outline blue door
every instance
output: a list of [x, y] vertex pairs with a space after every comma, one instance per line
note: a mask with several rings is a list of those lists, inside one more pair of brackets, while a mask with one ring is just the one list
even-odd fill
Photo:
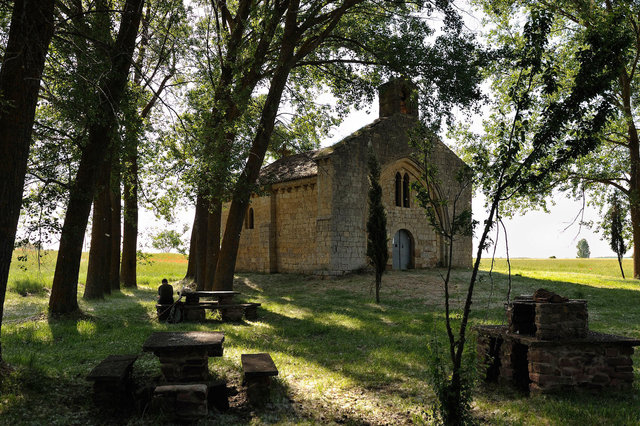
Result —
[[409, 232], [407, 230], [401, 229], [395, 235], [392, 242], [392, 263], [393, 269], [400, 270], [404, 270], [409, 268], [411, 264], [411, 240]]

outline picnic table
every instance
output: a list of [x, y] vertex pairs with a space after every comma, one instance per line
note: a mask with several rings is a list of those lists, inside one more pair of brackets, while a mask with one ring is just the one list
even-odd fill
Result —
[[192, 304], [199, 303], [200, 298], [214, 299], [216, 301], [221, 304], [227, 304], [232, 302], [234, 296], [241, 293], [235, 291], [193, 291], [185, 290], [179, 294], [185, 297], [185, 304]]
[[224, 332], [188, 331], [190, 332], [153, 332], [143, 344], [143, 351], [152, 352], [159, 358], [163, 375], [168, 382], [190, 382], [205, 381], [209, 378], [208, 367], [208, 357], [221, 357], [223, 353]]
[[[205, 309], [218, 310], [222, 317], [223, 321], [238, 321], [242, 319], [243, 315], [248, 319], [253, 320], [257, 319], [257, 308], [261, 303], [239, 303], [232, 298], [241, 293], [236, 291], [193, 291], [185, 290], [178, 294], [185, 297], [184, 305], [182, 307], [184, 313], [183, 318], [188, 321], [201, 321], [205, 319]], [[200, 300], [202, 299], [214, 299], [212, 300]]]

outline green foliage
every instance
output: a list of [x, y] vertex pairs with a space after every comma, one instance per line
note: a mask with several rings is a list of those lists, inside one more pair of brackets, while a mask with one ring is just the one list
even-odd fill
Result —
[[152, 237], [152, 246], [157, 249], [167, 253], [173, 250], [177, 251], [178, 253], [185, 254], [186, 248], [182, 239], [182, 235], [178, 232], [174, 230], [162, 230]]
[[428, 368], [428, 381], [436, 396], [432, 410], [434, 416], [435, 423], [446, 425], [470, 425], [475, 423], [472, 411], [473, 392], [476, 382], [477, 374], [475, 366], [476, 353], [474, 344], [470, 344], [468, 349], [465, 353], [465, 358], [460, 373], [460, 391], [453, 390], [451, 364], [448, 359], [447, 349], [434, 334], [427, 346]]
[[624, 228], [623, 221], [626, 215], [626, 214], [623, 210], [617, 191], [615, 191], [611, 197], [609, 202], [610, 206], [606, 219], [610, 225], [610, 248], [616, 253], [618, 260], [622, 277], [625, 278], [624, 271], [622, 265], [622, 259], [627, 250], [624, 239]]
[[136, 253], [136, 262], [140, 265], [146, 265], [150, 266], [154, 264], [153, 255], [149, 253], [146, 253], [141, 250], [137, 250]]
[[581, 239], [580, 241], [579, 239], [577, 246], [576, 245], [577, 251], [577, 257], [580, 258], [589, 258], [590, 256], [590, 252], [589, 245], [586, 239]]
[[388, 250], [387, 221], [386, 212], [382, 202], [382, 188], [379, 182], [380, 178], [380, 165], [372, 149], [369, 149], [368, 156], [369, 181], [368, 200], [368, 215], [366, 227], [367, 233], [367, 255], [371, 264], [374, 266], [376, 277], [376, 303], [380, 303], [379, 293], [381, 284], [381, 278], [386, 268], [389, 255]]
[[[494, 107], [489, 119], [485, 121], [485, 135], [481, 139], [464, 132], [460, 136], [467, 139], [467, 159], [487, 166], [494, 156], [500, 156], [498, 141], [509, 139], [513, 142], [504, 143], [502, 154], [514, 155], [513, 167], [525, 169], [532, 183], [518, 187], [518, 197], [509, 192], [502, 204], [501, 214], [508, 215], [514, 211], [537, 207], [545, 208], [545, 195], [550, 195], [565, 173], [572, 170], [598, 148], [608, 136], [608, 122], [616, 115], [616, 84], [632, 40], [621, 13], [596, 13], [590, 26], [568, 25], [557, 9], [528, 1], [489, 1], [480, 2], [495, 26], [489, 40], [502, 55], [485, 71], [491, 79]], [[484, 189], [490, 187], [498, 178], [503, 165], [498, 163], [492, 172], [477, 170]], [[570, 34], [571, 43], [554, 37], [564, 30]], [[523, 26], [522, 16], [529, 17]], [[491, 191], [483, 190], [488, 197]]]

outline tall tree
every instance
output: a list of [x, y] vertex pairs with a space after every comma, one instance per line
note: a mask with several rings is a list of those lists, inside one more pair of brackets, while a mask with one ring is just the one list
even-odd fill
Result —
[[[88, 299], [102, 298], [104, 294], [111, 294], [110, 274], [112, 258], [113, 229], [112, 218], [111, 176], [116, 152], [118, 148], [115, 144], [114, 137], [110, 143], [110, 148], [106, 153], [106, 158], [102, 160], [97, 176], [96, 192], [93, 198], [93, 216], [87, 272], [87, 276], [83, 298]], [[112, 27], [112, 21], [109, 6], [104, 0], [98, 0], [96, 4], [94, 19], [92, 21], [92, 33], [96, 40], [90, 42], [101, 44], [95, 47], [96, 51], [102, 52], [105, 46], [113, 46]], [[97, 58], [86, 55], [85, 60], [94, 62]]]
[[470, 317], [474, 289], [483, 252], [490, 244], [489, 233], [500, 222], [504, 205], [519, 199], [526, 203], [540, 195], [550, 176], [589, 153], [598, 146], [614, 108], [610, 102], [611, 82], [616, 79], [623, 64], [620, 57], [631, 41], [627, 34], [619, 28], [619, 17], [611, 16], [581, 33], [581, 46], [571, 53], [576, 65], [563, 84], [558, 84], [557, 63], [558, 59], [552, 41], [553, 15], [534, 7], [528, 14], [526, 24], [501, 40], [499, 46], [503, 54], [493, 67], [497, 72], [513, 72], [514, 78], [506, 80], [496, 79], [491, 83], [507, 85], [506, 90], [498, 91], [495, 108], [486, 124], [485, 135], [467, 138], [469, 158], [475, 166], [473, 172], [487, 199], [487, 215], [479, 239], [475, 260], [459, 323], [446, 315], [450, 369], [442, 382], [445, 383], [440, 402], [444, 407], [443, 413], [446, 424], [463, 424], [465, 411], [464, 396], [465, 387], [462, 364], [468, 322]]
[[91, 241], [87, 271], [87, 278], [83, 298], [88, 299], [102, 298], [104, 294], [111, 294], [111, 284], [109, 279], [111, 263], [112, 243], [111, 187], [109, 183], [111, 178], [111, 160], [103, 162], [98, 173], [97, 182], [98, 188], [93, 200], [93, 212], [91, 236]]
[[83, 149], [75, 180], [72, 186], [61, 236], [55, 272], [49, 304], [49, 310], [53, 313], [66, 313], [78, 310], [77, 297], [78, 276], [82, 251], [82, 245], [90, 211], [92, 199], [95, 193], [99, 169], [110, 152], [117, 111], [125, 89], [143, 7], [144, 0], [127, 0], [123, 7], [117, 38], [108, 51], [109, 71], [98, 89], [99, 95], [99, 103], [95, 108], [96, 119], [89, 125], [87, 141]]
[[[0, 326], [1, 328], [5, 294], [20, 210], [32, 131], [41, 78], [45, 60], [54, 27], [54, 0], [14, 0], [8, 39], [0, 72], [0, 97], [2, 104], [0, 111], [0, 151], [4, 164], [0, 169], [0, 246]], [[2, 360], [2, 351], [0, 342], [0, 363]]]
[[382, 188], [379, 182], [380, 178], [380, 166], [375, 153], [371, 150], [368, 157], [369, 179], [368, 204], [369, 209], [366, 227], [367, 231], [367, 255], [375, 271], [375, 285], [376, 303], [380, 303], [380, 290], [382, 282], [382, 276], [386, 268], [389, 255], [387, 246], [388, 240], [386, 222], [386, 212], [382, 203]]
[[[629, 203], [630, 222], [623, 224], [632, 236], [634, 251], [634, 278], [640, 278], [640, 141], [637, 128], [638, 106], [636, 100], [640, 86], [640, 76], [638, 72], [640, 57], [640, 3], [632, 1], [578, 2], [569, 0], [553, 1], [498, 1], [488, 0], [483, 2], [487, 15], [497, 18], [493, 21], [498, 23], [496, 32], [502, 37], [512, 30], [508, 28], [515, 22], [514, 18], [523, 10], [542, 7], [557, 18], [557, 59], [565, 59], [558, 62], [558, 70], [575, 70], [575, 64], [569, 52], [579, 46], [581, 34], [586, 30], [601, 27], [601, 23], [608, 20], [619, 18], [618, 24], [620, 31], [625, 31], [633, 42], [624, 50], [619, 52], [619, 59], [626, 65], [619, 69], [618, 77], [610, 83], [611, 99], [616, 108], [615, 113], [610, 116], [606, 133], [600, 146], [587, 156], [580, 158], [555, 175], [545, 195], [549, 196], [556, 187], [573, 192], [578, 198], [586, 194], [591, 202], [599, 207], [603, 218], [608, 206], [608, 195], [611, 189], [616, 189]], [[602, 221], [599, 226], [605, 229], [608, 225]]]
[[590, 250], [589, 245], [586, 239], [582, 238], [584, 239], [579, 240], [576, 247], [577, 249], [577, 257], [580, 258], [589, 258], [590, 256]]
[[[167, 0], [155, 0], [146, 2], [146, 9], [142, 22], [133, 78], [127, 106], [124, 111], [123, 188], [124, 207], [123, 214], [122, 257], [120, 271], [120, 279], [125, 287], [133, 287], [137, 286], [136, 277], [138, 226], [138, 208], [140, 185], [145, 181], [140, 175], [144, 170], [144, 162], [141, 171], [140, 162], [149, 156], [143, 155], [146, 147], [142, 142], [149, 131], [153, 126], [151, 119], [155, 107], [171, 85], [181, 78], [180, 65], [184, 60], [185, 52], [189, 50], [191, 43], [187, 12], [182, 2]], [[159, 166], [155, 172], [155, 179], [149, 184], [156, 185], [158, 177], [162, 177], [167, 172]], [[153, 157], [150, 161], [157, 162], [157, 158]]]

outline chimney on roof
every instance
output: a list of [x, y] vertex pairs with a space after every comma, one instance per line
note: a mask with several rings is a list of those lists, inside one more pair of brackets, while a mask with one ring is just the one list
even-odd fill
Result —
[[402, 78], [398, 78], [390, 81], [384, 84], [379, 87], [379, 114], [380, 118], [390, 116], [397, 113], [406, 114], [418, 118], [418, 95], [416, 86], [410, 80]]

